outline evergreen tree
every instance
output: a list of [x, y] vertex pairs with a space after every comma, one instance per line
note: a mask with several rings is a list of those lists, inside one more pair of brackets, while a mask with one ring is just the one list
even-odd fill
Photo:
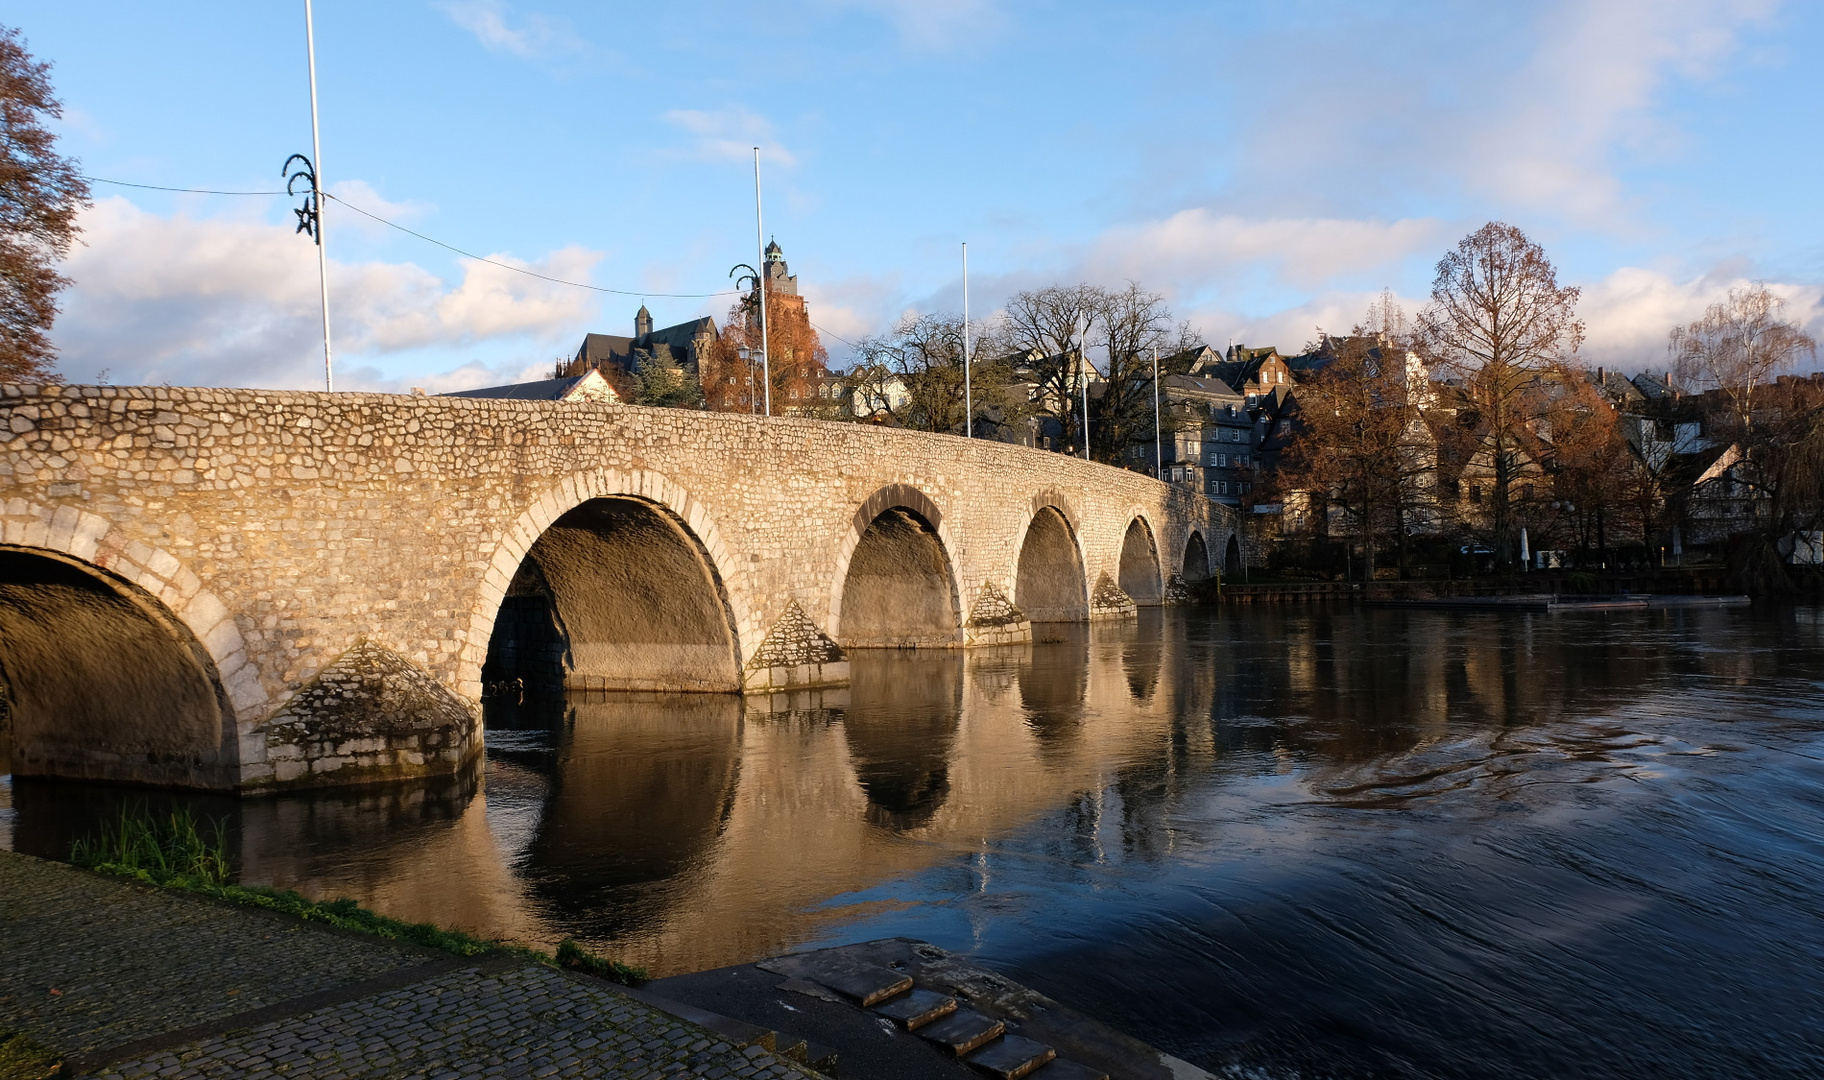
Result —
[[651, 353], [640, 356], [635, 362], [633, 404], [661, 407], [684, 408], [702, 408], [704, 403], [702, 388], [696, 376], [681, 367], [666, 344], [656, 344]]

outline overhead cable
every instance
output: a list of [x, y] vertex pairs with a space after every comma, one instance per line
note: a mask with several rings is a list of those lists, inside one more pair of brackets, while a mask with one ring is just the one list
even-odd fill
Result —
[[[612, 295], [672, 298], [704, 298], [740, 294], [735, 290], [696, 294], [665, 293], [641, 290], [621, 290], [556, 278], [475, 254], [415, 231], [365, 210], [325, 190], [321, 195], [337, 202], [352, 211], [387, 226], [470, 259], [544, 281]], [[84, 180], [126, 187], [172, 192], [238, 196], [257, 196], [286, 195], [285, 191], [227, 191], [170, 187], [126, 182], [96, 177], [84, 176]]]

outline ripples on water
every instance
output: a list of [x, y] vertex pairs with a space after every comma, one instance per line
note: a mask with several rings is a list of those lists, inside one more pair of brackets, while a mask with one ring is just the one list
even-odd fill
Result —
[[[1271, 609], [1158, 615], [1021, 649], [958, 656], [858, 655], [848, 702], [764, 716], [727, 697], [596, 697], [491, 713], [485, 776], [435, 784], [196, 804], [230, 820], [245, 880], [355, 896], [386, 911], [544, 944], [569, 935], [666, 972], [732, 963], [795, 947], [908, 933], [965, 952], [1204, 1066], [1244, 1077], [1824, 1076], [1824, 622], [1816, 611], [1658, 611], [1554, 616], [1382, 610]], [[53, 858], [125, 797], [119, 790], [19, 781], [0, 815], [0, 839]]]

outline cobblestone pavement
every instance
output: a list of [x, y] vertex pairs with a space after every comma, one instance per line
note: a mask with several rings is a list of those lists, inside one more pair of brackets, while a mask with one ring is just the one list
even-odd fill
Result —
[[0, 851], [0, 1030], [18, 1030], [66, 1055], [66, 1063], [105, 1077], [629, 1077], [801, 1077], [813, 1075], [756, 1047], [743, 1048], [620, 993], [604, 982], [501, 956], [463, 959], [413, 946], [354, 936], [287, 918], [146, 887]]

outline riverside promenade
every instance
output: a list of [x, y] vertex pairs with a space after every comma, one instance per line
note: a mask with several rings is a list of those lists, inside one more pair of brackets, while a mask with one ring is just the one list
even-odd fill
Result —
[[0, 1035], [21, 1035], [53, 1052], [65, 1076], [307, 1078], [605, 1077], [803, 1078], [817, 1076], [756, 1046], [744, 1047], [639, 1001], [601, 980], [552, 969], [506, 954], [464, 957], [154, 888], [0, 850]]

